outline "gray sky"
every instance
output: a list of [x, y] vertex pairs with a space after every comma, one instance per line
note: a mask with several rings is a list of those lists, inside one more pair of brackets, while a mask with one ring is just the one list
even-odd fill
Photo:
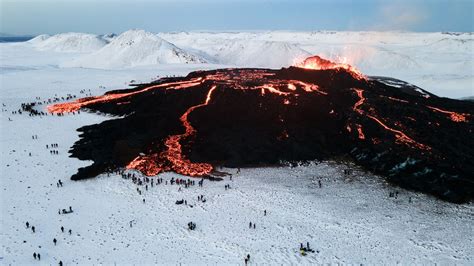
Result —
[[421, 31], [474, 31], [474, 0], [311, 0], [281, 0], [277, 1], [263, 0], [173, 0], [96, 0], [0, 0], [0, 32], [19, 35], [48, 33], [52, 34], [62, 32], [119, 33], [132, 28], [138, 28], [155, 32], [166, 31], [221, 30], [398, 30]]

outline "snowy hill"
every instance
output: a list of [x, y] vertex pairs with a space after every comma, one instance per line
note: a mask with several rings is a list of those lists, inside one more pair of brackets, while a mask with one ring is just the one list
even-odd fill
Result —
[[40, 35], [29, 41], [31, 43], [39, 50], [47, 50], [59, 52], [91, 52], [99, 49], [108, 43], [106, 39], [104, 39], [97, 35], [82, 33], [64, 33], [60, 34], [54, 35], [50, 37], [47, 35]]
[[83, 56], [63, 65], [65, 66], [92, 68], [117, 68], [161, 64], [206, 63], [206, 60], [196, 55], [190, 53], [159, 37], [155, 34], [141, 30], [130, 30], [112, 39], [110, 43], [99, 50], [90, 54]]
[[35, 44], [39, 44], [46, 40], [47, 39], [51, 37], [50, 35], [46, 34], [42, 34], [40, 35], [39, 35], [35, 37], [28, 41], [26, 42], [28, 43]]
[[217, 62], [224, 64], [252, 67], [262, 67], [279, 68], [285, 66], [289, 66], [294, 64], [296, 60], [302, 60], [307, 57], [311, 56], [311, 54], [295, 45], [284, 42], [249, 40], [240, 40], [236, 41], [227, 41], [217, 47], [210, 52]]

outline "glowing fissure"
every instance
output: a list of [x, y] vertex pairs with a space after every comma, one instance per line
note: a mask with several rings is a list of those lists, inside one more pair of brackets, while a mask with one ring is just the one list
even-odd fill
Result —
[[[301, 81], [295, 80], [289, 80], [289, 82], [294, 83], [295, 83], [301, 86], [304, 91], [309, 92], [316, 92], [324, 95], [328, 95], [327, 93], [321, 90], [320, 90], [319, 86], [318, 86], [314, 84], [309, 84]], [[292, 85], [294, 86], [293, 83]], [[295, 88], [296, 90], [296, 87]]]
[[365, 140], [365, 134], [363, 133], [362, 126], [360, 124], [356, 124], [358, 134], [358, 138], [362, 140]]
[[[419, 143], [409, 137], [403, 132], [399, 130], [390, 127], [376, 117], [370, 114], [365, 112], [360, 108], [365, 101], [365, 97], [363, 95], [363, 90], [359, 89], [354, 89], [359, 99], [353, 106], [353, 110], [362, 115], [364, 115], [376, 122], [386, 130], [393, 132], [395, 136], [397, 141], [405, 144], [411, 147], [413, 146], [417, 148], [427, 150], [431, 149], [429, 146]], [[365, 139], [365, 136], [363, 134], [361, 125], [356, 125], [359, 135], [359, 139]]]
[[430, 106], [426, 106], [429, 108], [437, 112], [443, 113], [449, 115], [449, 119], [453, 121], [454, 122], [467, 122], [467, 120], [466, 116], [468, 116], [467, 114], [457, 113], [458, 112], [449, 111], [434, 107]]
[[288, 92], [284, 92], [279, 90], [275, 88], [271, 85], [264, 85], [259, 87], [261, 90], [262, 95], [264, 95], [266, 90], [270, 92], [281, 96], [287, 95], [291, 94]]
[[[195, 131], [188, 119], [189, 114], [196, 109], [208, 105], [211, 100], [212, 94], [215, 90], [217, 86], [212, 86], [210, 90], [208, 91], [205, 102], [191, 107], [179, 118], [185, 128], [185, 132], [183, 134], [173, 135], [167, 138], [165, 142], [167, 149], [159, 155], [154, 154], [145, 156], [139, 156], [126, 166], [126, 168], [139, 170], [146, 175], [151, 176], [157, 175], [160, 172], [173, 170], [176, 173], [189, 176], [202, 176], [209, 175], [213, 169], [213, 165], [206, 163], [194, 163], [189, 160], [183, 155], [180, 141], [193, 135]], [[170, 164], [166, 164], [167, 161]]]
[[385, 98], [387, 98], [393, 101], [396, 101], [404, 103], [410, 103], [406, 100], [404, 100], [388, 96]]

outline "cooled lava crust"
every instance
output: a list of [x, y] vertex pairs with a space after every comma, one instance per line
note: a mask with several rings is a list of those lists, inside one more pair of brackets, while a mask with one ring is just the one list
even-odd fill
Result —
[[123, 168], [136, 169], [149, 177], [168, 170], [190, 176], [209, 176], [216, 166], [235, 167], [275, 166], [290, 162], [350, 158], [357, 164], [399, 186], [431, 194], [446, 200], [459, 203], [472, 201], [474, 192], [473, 102], [441, 98], [400, 80], [378, 77], [365, 77], [356, 71], [343, 67], [311, 69], [300, 67], [291, 67], [278, 70], [264, 69], [225, 69], [193, 72], [183, 78], [163, 78], [149, 84], [141, 84], [131, 89], [111, 91], [101, 96], [84, 98], [73, 102], [50, 106], [49, 111], [54, 113], [71, 112], [81, 109], [117, 116], [113, 119], [78, 129], [81, 137], [70, 150], [72, 157], [95, 162], [90, 166], [79, 169], [73, 180], [90, 178], [107, 171]]

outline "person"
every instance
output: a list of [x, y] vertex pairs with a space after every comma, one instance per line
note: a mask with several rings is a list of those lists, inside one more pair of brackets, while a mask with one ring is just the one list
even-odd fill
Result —
[[252, 222], [249, 223], [249, 228], [252, 228]]
[[264, 210], [264, 216], [266, 216], [267, 212], [268, 211]]
[[27, 220], [26, 225], [26, 227], [29, 228], [29, 222]]
[[72, 208], [73, 207], [69, 206], [69, 211], [72, 212]]
[[59, 261], [59, 266], [63, 266], [63, 265], [62, 261]]
[[40, 260], [41, 257], [39, 252], [37, 255], [38, 260]]
[[309, 252], [310, 249], [309, 242], [308, 241], [306, 247]]
[[72, 230], [70, 228], [68, 232], [69, 232], [69, 236], [70, 235], [72, 234]]
[[64, 227], [62, 225], [61, 228], [62, 233], [64, 233]]
[[57, 243], [57, 241], [55, 237], [53, 240], [54, 245], [58, 244]]
[[300, 243], [300, 250], [301, 250], [305, 249], [303, 247], [303, 243]]
[[254, 230], [256, 228], [256, 224], [254, 222], [253, 227]]
[[320, 187], [321, 189], [322, 185], [321, 180], [318, 180], [319, 189]]
[[33, 233], [35, 233], [35, 226], [32, 226], [31, 228]]
[[34, 259], [36, 260], [37, 256], [35, 252], [33, 254]]

